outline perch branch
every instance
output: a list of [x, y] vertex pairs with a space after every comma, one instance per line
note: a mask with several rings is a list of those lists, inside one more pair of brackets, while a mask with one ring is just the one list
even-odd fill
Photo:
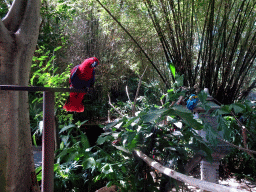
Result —
[[215, 192], [220, 192], [218, 191], [227, 192], [233, 192], [244, 191], [244, 190], [232, 188], [233, 187], [228, 187], [213, 183], [197, 179], [188, 176], [175, 171], [169, 168], [165, 167], [159, 163], [153, 160], [139, 150], [134, 150], [134, 154], [136, 155], [144, 161], [150, 166], [154, 168], [160, 172], [166, 175], [175, 179], [183, 182], [188, 184], [199, 188], [203, 190]]
[[109, 94], [108, 93], [109, 100], [109, 104], [117, 113], [123, 117], [125, 116], [116, 108], [115, 107], [111, 102], [111, 99]]

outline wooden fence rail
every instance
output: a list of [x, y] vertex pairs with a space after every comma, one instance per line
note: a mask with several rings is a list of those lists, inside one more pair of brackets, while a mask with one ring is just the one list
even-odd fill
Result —
[[41, 191], [44, 192], [53, 192], [54, 190], [54, 92], [88, 92], [88, 89], [63, 88], [40, 87], [33, 87], [14, 85], [0, 85], [0, 90], [19, 91], [28, 91], [32, 92], [39, 91], [43, 91], [43, 125], [42, 147], [42, 180]]

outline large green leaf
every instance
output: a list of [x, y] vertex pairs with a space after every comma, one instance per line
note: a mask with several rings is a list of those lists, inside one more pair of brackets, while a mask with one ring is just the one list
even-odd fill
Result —
[[106, 137], [100, 136], [99, 138], [98, 136], [97, 143], [98, 145], [102, 145], [106, 140]]
[[180, 108], [176, 108], [176, 110], [174, 109], [170, 109], [165, 112], [165, 115], [174, 116], [178, 116], [184, 120], [184, 122], [192, 128], [198, 130], [199, 130], [203, 129], [203, 125], [199, 123], [199, 122], [194, 119], [193, 120], [193, 116], [191, 112], [184, 112], [187, 110]]
[[89, 157], [91, 158], [88, 158], [83, 161], [83, 165], [84, 169], [89, 169], [90, 168], [95, 169], [96, 163], [94, 158], [93, 157]]
[[37, 176], [37, 181], [41, 181], [42, 179], [42, 166], [38, 166], [40, 167], [37, 167], [35, 171]]
[[245, 110], [245, 106], [243, 104], [235, 103], [233, 105], [232, 103], [229, 107], [230, 111], [231, 110], [233, 109], [235, 113], [241, 113]]
[[173, 62], [172, 64], [171, 62], [167, 64], [169, 64], [169, 69], [170, 69], [173, 76], [175, 79], [176, 70], [174, 64], [173, 66]]
[[102, 135], [98, 137], [97, 142], [98, 145], [101, 145], [107, 141], [111, 140], [113, 137], [114, 136], [110, 135], [112, 133], [108, 134], [110, 133], [106, 134], [102, 134]]
[[80, 132], [81, 138], [81, 142], [84, 149], [86, 149], [90, 147], [90, 146], [87, 136], [82, 132]]
[[222, 106], [219, 110], [218, 108], [214, 113], [216, 116], [221, 115], [231, 114], [230, 113], [230, 111], [229, 106], [225, 105], [226, 106]]
[[209, 143], [215, 147], [216, 147], [218, 143], [217, 134], [217, 133], [212, 127], [209, 123], [205, 122], [204, 125], [204, 131], [206, 131], [206, 139]]
[[61, 129], [59, 133], [61, 133], [71, 128], [75, 127], [74, 123], [73, 125], [72, 123], [71, 125], [65, 126]]
[[163, 108], [160, 109], [153, 107], [148, 110], [150, 111], [140, 113], [140, 115], [139, 115], [144, 122], [153, 122], [159, 118], [163, 113], [167, 111], [167, 109]]
[[230, 130], [228, 126], [227, 123], [228, 125], [227, 121], [223, 118], [224, 117], [218, 116], [218, 131], [223, 131], [224, 134], [223, 135], [224, 139], [228, 139], [227, 140], [230, 138], [231, 130], [231, 128]]

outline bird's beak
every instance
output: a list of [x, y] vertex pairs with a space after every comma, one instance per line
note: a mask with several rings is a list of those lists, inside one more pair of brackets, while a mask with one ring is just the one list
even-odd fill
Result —
[[91, 67], [93, 67], [93, 68], [97, 66], [98, 64], [98, 62], [96, 60], [92, 65], [91, 63]]

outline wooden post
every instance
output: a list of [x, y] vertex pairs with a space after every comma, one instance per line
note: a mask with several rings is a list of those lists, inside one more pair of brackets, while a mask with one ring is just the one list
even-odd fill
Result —
[[88, 89], [63, 88], [40, 87], [33, 87], [14, 85], [0, 85], [0, 90], [26, 91], [30, 91], [32, 92], [39, 91], [43, 91], [43, 127], [42, 150], [42, 181], [41, 192], [53, 192], [54, 190], [54, 93], [57, 92], [71, 92], [84, 93], [88, 93]]
[[53, 192], [54, 190], [54, 92], [50, 92], [44, 91], [43, 98], [43, 120], [44, 124], [43, 129], [42, 150], [42, 186], [41, 191], [44, 192]]

